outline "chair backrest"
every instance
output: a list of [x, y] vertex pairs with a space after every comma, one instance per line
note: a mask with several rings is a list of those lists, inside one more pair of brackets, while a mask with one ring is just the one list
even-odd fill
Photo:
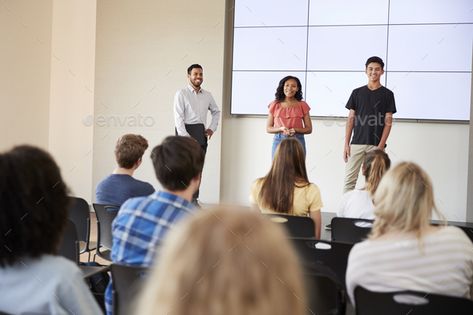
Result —
[[113, 292], [113, 313], [118, 315], [127, 314], [132, 314], [128, 308], [128, 307], [133, 306], [133, 301], [142, 287], [150, 269], [146, 267], [115, 264], [111, 264], [111, 268]]
[[354, 244], [362, 241], [366, 239], [372, 228], [373, 220], [352, 218], [338, 217], [334, 217], [331, 221], [331, 237], [332, 241], [343, 242]]
[[387, 315], [395, 315], [402, 314], [417, 315], [426, 314], [430, 315], [451, 314], [460, 315], [473, 314], [473, 301], [469, 299], [422, 292], [410, 291], [388, 292], [376, 292], [370, 291], [360, 286], [355, 288], [355, 307], [357, 315], [376, 315], [380, 314]]
[[119, 206], [114, 205], [110, 205], [96, 204], [94, 202], [93, 207], [95, 211], [97, 220], [97, 240], [96, 253], [94, 256], [94, 262], [96, 255], [106, 260], [111, 261], [111, 251], [113, 242], [112, 229], [112, 223], [118, 212]]
[[315, 237], [315, 228], [313, 220], [309, 217], [297, 216], [281, 214], [274, 214], [262, 214], [268, 217], [271, 221], [275, 222], [284, 226], [290, 237]]
[[346, 294], [345, 287], [331, 269], [325, 266], [315, 263], [303, 263], [302, 265], [304, 269], [304, 278], [307, 295], [308, 310], [307, 314], [320, 314], [341, 315], [345, 315], [346, 307]]
[[93, 207], [97, 217], [97, 247], [103, 246], [111, 250], [113, 241], [112, 234], [112, 223], [117, 214], [119, 207], [115, 205], [111, 205], [95, 204], [94, 202]]
[[345, 277], [349, 253], [354, 244], [318, 240], [307, 238], [291, 238], [291, 241], [297, 253], [302, 264], [320, 264], [332, 270], [342, 284], [345, 285]]
[[78, 265], [79, 261], [79, 242], [78, 238], [75, 224], [71, 220], [67, 220], [66, 226], [63, 233], [63, 237], [60, 244], [58, 251], [58, 255], [62, 256], [69, 259]]
[[70, 201], [70, 205], [68, 211], [68, 216], [71, 221], [75, 224], [79, 240], [88, 243], [90, 236], [90, 211], [89, 204], [84, 199], [77, 197], [69, 197]]

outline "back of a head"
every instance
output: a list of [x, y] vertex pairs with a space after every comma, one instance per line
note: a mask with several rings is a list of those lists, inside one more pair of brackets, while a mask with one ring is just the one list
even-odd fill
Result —
[[282, 229], [257, 213], [244, 209], [221, 209], [200, 213], [182, 224], [169, 234], [161, 251], [157, 267], [151, 275], [141, 300], [139, 314], [166, 314], [170, 313], [178, 315], [190, 314], [199, 315], [235, 314], [260, 315], [284, 315], [288, 314], [301, 315], [305, 313], [305, 295], [298, 261]]
[[368, 192], [373, 196], [380, 182], [382, 177], [388, 170], [390, 168], [391, 162], [387, 154], [382, 150], [377, 149], [367, 153], [364, 160], [363, 165], [363, 173], [365, 177], [365, 187]]
[[411, 232], [415, 233], [418, 238], [421, 238], [426, 228], [429, 226], [433, 210], [440, 214], [435, 206], [432, 183], [429, 177], [421, 167], [414, 163], [410, 162], [402, 162], [387, 172], [384, 176], [374, 196], [375, 210], [375, 221], [372, 233], [372, 237], [378, 237], [389, 231]]
[[260, 194], [260, 197], [268, 209], [279, 212], [287, 212], [292, 208], [293, 204], [294, 184], [298, 181], [309, 183], [305, 162], [305, 157], [302, 145], [294, 138], [286, 138], [278, 145], [270, 171], [263, 179], [263, 183]]
[[305, 155], [302, 146], [298, 140], [294, 138], [289, 138], [282, 140], [277, 149], [275, 155], [272, 165], [271, 172], [280, 174], [284, 172], [289, 172], [294, 178], [298, 178], [307, 179], [307, 175], [305, 161]]
[[41, 149], [26, 145], [16, 147], [9, 151], [0, 155], [0, 210], [0, 233], [4, 242], [0, 248], [0, 266], [12, 265], [21, 259], [27, 257], [39, 257], [44, 254], [55, 254], [67, 219], [67, 208], [68, 204], [67, 189], [61, 177], [59, 169], [51, 156]]
[[205, 156], [204, 152], [196, 140], [190, 137], [174, 136], [170, 136], [164, 139], [162, 143], [154, 148], [151, 154], [151, 157], [155, 171], [158, 180], [164, 188], [170, 191], [181, 191], [186, 189], [189, 185], [191, 180], [201, 174], [203, 168]]
[[118, 166], [123, 168], [130, 169], [141, 159], [144, 153], [148, 147], [148, 143], [146, 139], [140, 135], [132, 134], [125, 134], [119, 138], [116, 144], [115, 151], [115, 155]]

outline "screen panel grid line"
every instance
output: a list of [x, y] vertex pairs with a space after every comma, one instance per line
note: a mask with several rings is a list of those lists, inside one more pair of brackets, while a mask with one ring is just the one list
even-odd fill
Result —
[[344, 1], [302, 0], [289, 3], [282, 0], [235, 0], [235, 8], [233, 32], [233, 45], [231, 114], [267, 115], [267, 106], [273, 99], [278, 82], [286, 75], [295, 75], [301, 80], [304, 97], [311, 107], [311, 116], [322, 117], [346, 117], [347, 111], [344, 107], [352, 90], [366, 84], [365, 62], [368, 57], [375, 55], [381, 57], [385, 64], [385, 72], [380, 82], [394, 92], [398, 111], [394, 118], [403, 119], [446, 121], [469, 121], [470, 113], [473, 34], [473, 13], [467, 0], [418, 0], [414, 3], [407, 0], [374, 0]]

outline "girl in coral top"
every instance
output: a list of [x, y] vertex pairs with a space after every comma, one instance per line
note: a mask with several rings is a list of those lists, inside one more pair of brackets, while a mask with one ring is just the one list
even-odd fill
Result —
[[312, 133], [312, 125], [309, 112], [310, 108], [308, 104], [302, 100], [302, 88], [299, 78], [292, 76], [286, 76], [280, 81], [275, 94], [275, 100], [269, 106], [269, 111], [267, 123], [267, 132], [275, 135], [273, 140], [272, 153], [273, 158], [277, 147], [284, 138], [290, 137], [294, 137], [302, 144], [305, 155], [306, 149], [304, 135]]

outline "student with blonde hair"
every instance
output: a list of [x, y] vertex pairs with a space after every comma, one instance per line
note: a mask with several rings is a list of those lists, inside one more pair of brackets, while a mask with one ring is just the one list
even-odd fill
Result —
[[462, 297], [470, 297], [472, 292], [473, 276], [473, 245], [469, 239], [459, 228], [451, 226], [435, 226], [430, 224], [433, 212], [442, 217], [435, 204], [431, 179], [416, 163], [403, 162], [385, 174], [375, 194], [375, 219], [372, 232], [367, 240], [355, 245], [349, 255], [346, 280], [348, 294], [353, 302], [355, 286], [362, 286], [372, 291], [386, 292], [404, 290], [411, 290]]
[[264, 213], [280, 213], [301, 216], [310, 216], [313, 220], [315, 224], [315, 232], [316, 238], [320, 238], [321, 224], [321, 215], [320, 211], [323, 206], [319, 188], [314, 184], [309, 182], [306, 169], [305, 160], [305, 154], [302, 146], [299, 141], [293, 138], [288, 138], [281, 141], [278, 147], [269, 172], [265, 177], [257, 179], [252, 185], [250, 197], [250, 202]]
[[374, 212], [373, 197], [384, 173], [390, 168], [391, 162], [387, 154], [382, 150], [377, 149], [368, 152], [365, 156], [362, 168], [363, 175], [365, 176], [365, 187], [362, 189], [356, 189], [345, 193], [342, 197], [339, 208], [336, 216], [343, 217], [374, 219]]
[[284, 315], [288, 314], [299, 315], [305, 314], [305, 297], [300, 267], [297, 258], [282, 229], [276, 224], [247, 209], [229, 209], [222, 208], [203, 212], [187, 220], [170, 232], [164, 243], [157, 265], [152, 272], [142, 293], [136, 314], [147, 315], [153, 314], [196, 315]]

